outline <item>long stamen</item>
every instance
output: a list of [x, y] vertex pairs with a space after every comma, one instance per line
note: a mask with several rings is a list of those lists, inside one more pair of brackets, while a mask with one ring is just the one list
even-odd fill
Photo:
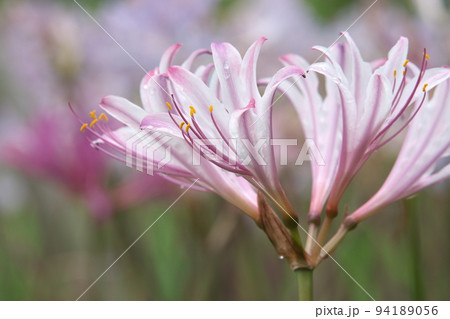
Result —
[[378, 149], [380, 148], [389, 142], [393, 139], [401, 132], [406, 128], [416, 115], [421, 108], [424, 103], [426, 96], [426, 88], [428, 85], [429, 84], [425, 84], [423, 88], [424, 95], [420, 103], [414, 112], [408, 119], [404, 125], [400, 128], [391, 136], [381, 143], [372, 148], [374, 149]]
[[417, 90], [420, 83], [424, 76], [427, 65], [428, 64], [426, 56], [427, 56], [426, 51], [426, 49], [424, 49], [424, 55], [422, 61], [422, 63], [418, 77], [414, 87], [410, 95], [401, 110], [397, 116], [394, 120], [395, 121], [404, 111], [409, 105], [411, 102]]
[[171, 97], [176, 110], [177, 110], [178, 113], [183, 120], [184, 122], [188, 123], [188, 120], [187, 120], [176, 102], [173, 94], [171, 94]]
[[[230, 158], [222, 152], [217, 149], [217, 147], [211, 144], [209, 139], [203, 132], [197, 122], [194, 115], [196, 112], [195, 108], [192, 106], [190, 106], [191, 114], [191, 119], [193, 124], [196, 130], [192, 130], [199, 140], [203, 140], [206, 141], [205, 146], [214, 154], [215, 154], [224, 160], [227, 164], [231, 165], [232, 162]], [[221, 132], [219, 132], [222, 138], [230, 148], [228, 141]], [[210, 108], [210, 112], [212, 108], [212, 106], [211, 105]], [[235, 162], [234, 160], [233, 163]]]
[[[126, 163], [126, 159], [125, 156], [131, 156], [135, 163], [138, 159], [138, 154], [133, 150], [127, 150], [120, 139], [115, 136], [114, 132], [110, 129], [108, 125], [102, 123], [100, 120], [108, 121], [107, 116], [103, 113], [97, 118], [95, 110], [89, 113], [90, 117], [97, 120], [91, 128], [86, 122], [85, 124], [74, 110], [69, 102], [69, 108], [81, 125], [81, 131], [87, 131], [103, 143], [98, 143], [88, 136], [87, 139], [94, 148], [121, 162]], [[158, 168], [156, 163], [152, 163], [154, 172], [161, 173], [172, 176], [182, 178], [192, 178], [192, 175], [185, 172], [174, 167], [169, 171], [165, 170], [164, 171]], [[107, 136], [110, 140], [106, 139]]]
[[394, 70], [393, 73], [394, 81], [392, 91], [392, 93], [394, 93], [396, 86], [396, 82], [397, 70]]
[[[210, 140], [202, 130], [195, 117], [196, 110], [193, 106], [189, 106], [191, 119], [189, 122], [175, 100], [173, 93], [171, 96], [174, 108], [183, 121], [178, 124], [170, 111], [173, 109], [171, 104], [168, 102], [166, 103], [169, 109], [169, 115], [174, 123], [174, 124], [178, 126], [185, 141], [204, 158], [218, 166], [224, 169], [238, 174], [247, 175], [251, 174], [242, 164], [238, 163], [234, 160], [233, 161], [210, 142]], [[236, 154], [235, 148], [230, 144], [228, 140], [220, 129], [212, 113], [213, 107], [210, 106], [211, 119], [216, 129], [227, 146]], [[217, 161], [211, 158], [211, 155], [215, 155], [221, 158], [222, 161]], [[197, 142], [193, 139], [189, 132], [191, 132], [198, 138]], [[200, 146], [206, 146], [210, 153], [205, 152], [205, 149]], [[199, 141], [205, 141], [204, 145], [200, 145]]]
[[237, 154], [236, 150], [235, 150], [234, 146], [233, 146], [229, 143], [228, 138], [226, 138], [217, 124], [213, 115], [213, 107], [211, 104], [210, 109], [210, 115], [213, 123], [216, 129], [229, 148], [236, 154]]
[[[424, 76], [428, 63], [428, 59], [429, 57], [426, 52], [426, 49], [424, 49], [423, 57], [421, 67], [415, 84], [413, 88], [411, 93], [402, 107], [398, 112], [396, 116], [391, 119], [376, 136], [372, 141], [372, 145], [376, 145], [373, 147], [377, 148], [376, 143], [398, 119], [404, 112], [408, 107], [414, 97], [420, 83]], [[396, 108], [400, 100], [406, 85], [406, 79], [407, 67], [405, 67], [404, 76], [401, 83], [398, 91], [395, 97], [394, 97], [392, 109]], [[417, 112], [414, 112], [409, 118], [413, 118]], [[424, 93], [425, 93], [427, 85], [425, 85], [423, 89]], [[404, 64], [406, 66], [408, 61], [407, 59]], [[399, 133], [400, 132], [396, 132], [395, 135]], [[393, 114], [392, 110], [391, 114]]]
[[392, 103], [391, 113], [393, 113], [393, 112], [397, 105], [404, 91], [406, 85], [406, 81], [407, 77], [406, 77], [408, 69], [407, 66], [409, 60], [406, 60], [404, 64], [403, 63], [404, 69], [402, 73], [402, 79], [398, 89]]

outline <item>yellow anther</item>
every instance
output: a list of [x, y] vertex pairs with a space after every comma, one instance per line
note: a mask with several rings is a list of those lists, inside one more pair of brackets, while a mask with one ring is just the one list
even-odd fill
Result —
[[172, 107], [170, 103], [168, 102], [166, 102], [166, 104], [169, 110], [172, 110]]
[[179, 128], [182, 129], [185, 124], [184, 120], [183, 122], [180, 123]]
[[210, 105], [209, 109], [212, 114], [213, 111], [213, 105]]
[[190, 116], [192, 117], [196, 112], [195, 108], [193, 106], [189, 106], [190, 110]]
[[403, 70], [403, 75], [407, 74], [406, 73], [406, 70]]
[[426, 59], [429, 60], [430, 58], [428, 54], [424, 53], [423, 53]]
[[89, 126], [91, 129], [98, 121], [98, 119], [96, 118], [94, 119], [93, 119], [91, 123], [90, 122]]
[[426, 89], [428, 85], [428, 83], [424, 84], [423, 88], [423, 92], [426, 92]]
[[89, 113], [91, 118], [94, 119], [96, 118], [96, 110], [94, 110]]
[[187, 124], [185, 130], [187, 133], [191, 125], [189, 124]]
[[82, 132], [87, 128], [88, 124], [84, 123], [80, 128], [81, 133]]
[[403, 67], [407, 67], [405, 66], [410, 62], [408, 61], [410, 60], [406, 59], [403, 65]]
[[394, 70], [393, 72], [394, 78], [397, 74], [397, 70]]
[[108, 117], [105, 115], [107, 114], [101, 113], [98, 119], [101, 120], [103, 119], [104, 121], [108, 121]]

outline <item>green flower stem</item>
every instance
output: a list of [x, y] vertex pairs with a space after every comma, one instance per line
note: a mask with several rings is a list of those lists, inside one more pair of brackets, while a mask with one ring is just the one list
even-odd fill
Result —
[[313, 299], [313, 271], [312, 269], [304, 268], [300, 268], [295, 271], [297, 278], [298, 285], [299, 299], [301, 301], [312, 301]]
[[413, 279], [410, 291], [411, 296], [411, 300], [415, 300], [418, 301], [422, 300], [426, 300], [425, 288], [424, 281], [424, 276], [422, 264], [422, 260], [420, 244], [420, 234], [419, 230], [418, 209], [418, 202], [416, 198], [411, 198], [404, 201], [406, 208], [408, 219], [408, 226], [410, 250], [410, 257], [411, 271]]
[[300, 249], [302, 249], [303, 248], [301, 238], [299, 232], [297, 228], [294, 228], [289, 230], [292, 238], [295, 243], [298, 247]]

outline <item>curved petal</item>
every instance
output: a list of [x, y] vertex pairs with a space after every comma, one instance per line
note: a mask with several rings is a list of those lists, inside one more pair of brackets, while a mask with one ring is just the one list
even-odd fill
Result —
[[294, 54], [286, 54], [282, 56], [278, 59], [286, 66], [290, 66], [288, 65], [296, 66], [304, 70], [308, 69], [308, 68], [310, 65], [304, 58], [298, 55]]
[[165, 112], [167, 109], [166, 103], [171, 101], [170, 91], [167, 74], [155, 74], [150, 73], [144, 77], [141, 83], [140, 92], [141, 99], [145, 110], [150, 113]]
[[[282, 82], [291, 77], [298, 76], [302, 75], [304, 77], [305, 72], [301, 68], [294, 66], [286, 66], [278, 71], [272, 78], [268, 84], [265, 90], [262, 98], [261, 103], [256, 103], [256, 113], [262, 116], [267, 113], [268, 109], [272, 107], [272, 101], [278, 87]], [[295, 81], [301, 80], [300, 81], [305, 79], [300, 78]], [[290, 89], [291, 87], [287, 88]]]
[[[263, 118], [259, 117], [255, 112], [255, 101], [253, 100], [245, 107], [234, 111], [231, 115], [229, 124], [231, 137], [236, 140], [236, 148], [240, 161], [246, 163], [248, 168], [262, 184], [267, 186], [270, 191], [277, 190], [278, 186], [278, 181], [277, 170], [274, 158], [273, 148], [271, 144], [271, 130], [270, 117], [268, 122]], [[267, 115], [272, 116], [270, 110]]]
[[386, 58], [382, 58], [370, 62], [371, 68], [372, 68], [372, 72], [374, 72], [385, 64], [387, 60]]
[[147, 114], [143, 109], [124, 98], [115, 96], [105, 96], [99, 105], [103, 109], [112, 116], [121, 122], [130, 127], [139, 128], [142, 120]]
[[171, 46], [164, 52], [160, 61], [159, 68], [159, 72], [162, 73], [166, 73], [172, 64], [173, 59], [175, 55], [179, 50], [181, 48], [181, 44], [175, 44]]
[[450, 178], [450, 163], [447, 163], [446, 166], [442, 167], [439, 171], [424, 177], [414, 184], [415, 185], [411, 188], [410, 193], [413, 194], [425, 188]]
[[[318, 120], [318, 112], [320, 111], [322, 103], [322, 99], [318, 91], [318, 79], [315, 72], [307, 72], [305, 79], [298, 79], [295, 83], [296, 88], [292, 88], [292, 83], [286, 82], [279, 86], [279, 90], [290, 99], [299, 116], [306, 139], [307, 138], [312, 138], [316, 139], [317, 135], [317, 131], [319, 128], [317, 120]], [[296, 66], [306, 70], [309, 66], [308, 62], [298, 55], [289, 54], [279, 57], [282, 63], [287, 66]]]
[[[359, 135], [362, 141], [368, 141], [374, 137], [385, 120], [390, 111], [391, 107], [392, 94], [390, 88], [390, 81], [385, 77], [379, 74], [375, 74], [371, 78], [366, 89], [366, 97], [364, 105], [364, 112], [361, 117], [359, 123], [360, 131]], [[366, 146], [368, 142], [363, 142], [364, 146]]]
[[240, 76], [243, 80], [243, 84], [245, 88], [244, 91], [245, 96], [244, 99], [248, 100], [259, 97], [259, 93], [257, 85], [256, 70], [257, 62], [260, 51], [263, 44], [267, 39], [265, 37], [261, 37], [261, 38], [254, 42], [247, 51], [243, 59], [240, 71]]
[[242, 61], [240, 53], [230, 43], [212, 43], [211, 45], [214, 64], [218, 77], [221, 89], [222, 101], [226, 107], [230, 109], [231, 111], [242, 107], [248, 103], [248, 99], [246, 102], [242, 97], [243, 89], [240, 77], [240, 72]]
[[[182, 134], [181, 134], [180, 130], [172, 120], [167, 112], [165, 113], [159, 113], [146, 116], [141, 122], [140, 129], [143, 129], [157, 131], [161, 133], [166, 134], [179, 138], [183, 138]], [[182, 123], [182, 119], [177, 115], [173, 114], [172, 116], [178, 123]]]
[[214, 66], [212, 63], [207, 65], [202, 65], [200, 66], [196, 69], [194, 74], [200, 78], [203, 82], [207, 84], [210, 77], [214, 70]]
[[181, 66], [182, 67], [188, 70], [191, 70], [194, 63], [197, 58], [204, 54], [212, 54], [211, 51], [210, 51], [206, 49], [200, 49], [191, 53], [189, 57], [185, 60]]
[[404, 37], [400, 37], [396, 44], [392, 47], [388, 54], [388, 57], [384, 65], [377, 69], [374, 73], [381, 74], [389, 79], [392, 77], [394, 70], [400, 73], [407, 58], [408, 50], [408, 39]]
[[[347, 75], [350, 77], [351, 85], [354, 96], [356, 102], [356, 106], [362, 107], [364, 102], [365, 97], [365, 93], [369, 80], [371, 73], [371, 67], [369, 63], [365, 62], [362, 58], [359, 50], [353, 40], [347, 32], [344, 32], [343, 34], [349, 44], [348, 49], [345, 53], [350, 57], [348, 58], [351, 62], [351, 74]], [[363, 110], [359, 110], [360, 112]]]

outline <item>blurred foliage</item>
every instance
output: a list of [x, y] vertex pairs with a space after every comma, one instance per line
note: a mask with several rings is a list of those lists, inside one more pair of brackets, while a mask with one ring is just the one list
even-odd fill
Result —
[[359, 1], [353, 0], [338, 0], [334, 1], [322, 0], [300, 0], [306, 3], [311, 9], [317, 18], [324, 22], [328, 22], [332, 19], [336, 17], [340, 12], [346, 9]]
[[[329, 23], [331, 22], [342, 13], [349, 9], [353, 6], [357, 5], [361, 5], [362, 1], [354, 0], [335, 0], [331, 1], [327, 0], [298, 0], [305, 3], [310, 7], [312, 12], [321, 22], [325, 23]], [[391, 0], [390, 2], [403, 8], [410, 12], [414, 11], [410, 0]], [[374, 1], [364, 1], [368, 8]], [[446, 0], [447, 3], [449, 0]]]
[[219, 0], [216, 6], [215, 15], [218, 19], [222, 21], [226, 19], [228, 15], [234, 13], [232, 12], [238, 7], [239, 3], [242, 3], [238, 0]]
[[[103, 3], [108, 2], [117, 1], [115, 0], [77, 0], [77, 2], [87, 10], [95, 10], [100, 7]], [[51, 0], [53, 1], [61, 3], [64, 3], [68, 5], [76, 5], [73, 0]]]
[[[169, 210], [82, 298], [86, 300], [296, 300], [296, 278], [285, 262], [278, 259], [265, 235], [246, 217], [213, 196], [191, 193]], [[0, 217], [0, 300], [74, 300], [101, 274], [154, 222], [167, 207], [168, 203], [158, 202], [127, 212], [118, 213], [110, 220], [100, 224], [94, 223], [82, 206], [52, 185], [41, 184], [34, 189], [35, 197], [22, 211]], [[449, 221], [448, 212], [440, 208], [444, 199], [424, 193], [407, 204], [407, 210], [400, 204], [393, 205], [352, 231], [335, 254], [335, 258], [345, 270], [347, 274], [331, 260], [326, 260], [315, 272], [315, 296], [317, 300], [369, 300], [369, 296], [347, 275], [349, 274], [376, 299], [407, 300], [418, 297], [415, 286], [418, 274], [425, 285], [421, 299], [449, 299], [447, 268], [450, 264], [449, 251], [449, 234], [444, 231]], [[426, 214], [416, 215], [417, 221], [411, 221], [411, 213], [423, 212], [424, 208], [436, 214], [429, 219]], [[424, 252], [422, 264], [416, 259], [417, 250]], [[410, 240], [412, 235], [417, 235], [419, 247]], [[226, 239], [217, 241], [216, 236]]]

